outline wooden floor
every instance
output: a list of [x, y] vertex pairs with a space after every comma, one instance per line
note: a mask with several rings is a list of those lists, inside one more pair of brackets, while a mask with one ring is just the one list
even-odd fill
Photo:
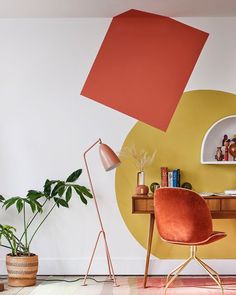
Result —
[[[4, 291], [2, 292], [0, 292], [1, 295], [28, 295], [38, 286], [44, 282], [48, 280], [48, 281], [53, 280], [65, 280], [72, 281], [77, 279], [80, 278], [80, 280], [83, 280], [83, 277], [79, 276], [37, 276], [37, 282], [35, 286], [29, 287], [12, 287], [8, 286], [7, 281], [7, 279], [2, 279], [0, 280], [3, 284], [4, 282]], [[94, 278], [96, 278], [99, 280], [104, 280], [107, 278], [104, 276], [94, 276]]]
[[[3, 295], [29, 295], [36, 287], [37, 286], [43, 282], [41, 280], [45, 279], [45, 280], [49, 277], [47, 276], [38, 276], [37, 278], [39, 279], [36, 285], [31, 287], [24, 287], [26, 288], [20, 287], [11, 287], [7, 285], [7, 279], [2, 280], [0, 281], [4, 283], [4, 288], [5, 288], [3, 292], [0, 293]], [[64, 278], [62, 275], [60, 278]]]
[[[78, 294], [89, 295], [109, 295], [114, 294], [119, 295], [123, 294], [156, 295], [163, 295], [164, 286], [166, 280], [166, 276], [149, 277], [148, 282], [148, 288], [143, 289], [143, 276], [117, 276], [117, 281], [120, 287], [114, 289], [113, 285], [109, 282], [108, 284], [103, 282], [108, 278], [104, 276], [94, 276], [85, 288], [82, 284], [83, 277], [73, 276], [38, 276], [36, 286], [23, 288], [21, 287], [8, 287], [7, 280], [2, 280], [5, 285], [5, 290], [0, 295], [28, 295], [32, 294], [43, 295], [47, 294], [50, 295], [73, 295]], [[211, 278], [207, 276], [193, 276], [185, 277], [183, 276], [178, 278], [173, 285], [168, 291], [170, 295], [193, 295], [208, 294], [217, 295], [221, 294], [219, 288]], [[222, 281], [226, 295], [236, 295], [236, 276], [222, 276]], [[79, 279], [79, 282], [68, 284], [64, 282], [59, 283], [43, 283], [46, 281], [57, 279], [71, 281]], [[92, 281], [96, 278], [97, 282]]]
[[[37, 281], [35, 286], [29, 287], [12, 287], [8, 286], [7, 281], [7, 279], [0, 279], [1, 282], [4, 283], [4, 291], [0, 292], [1, 295], [28, 295], [38, 286], [43, 283], [47, 281], [54, 280], [66, 280], [71, 281], [76, 280], [79, 278], [82, 282], [83, 278], [82, 276], [37, 276]], [[91, 276], [89, 277], [93, 277], [93, 278], [101, 281], [106, 280], [107, 277], [105, 276]]]

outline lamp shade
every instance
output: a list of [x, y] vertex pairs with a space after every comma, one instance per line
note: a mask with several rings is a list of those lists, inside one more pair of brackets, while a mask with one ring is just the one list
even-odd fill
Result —
[[101, 160], [105, 170], [108, 171], [109, 171], [117, 167], [120, 163], [120, 161], [118, 157], [115, 153], [108, 145], [101, 143], [99, 146], [99, 151]]

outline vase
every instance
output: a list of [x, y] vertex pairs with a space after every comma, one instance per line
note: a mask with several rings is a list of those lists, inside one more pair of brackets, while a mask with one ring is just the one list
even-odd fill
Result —
[[145, 183], [145, 175], [144, 171], [141, 171], [137, 173], [137, 185], [144, 185]]
[[34, 254], [31, 254], [31, 256], [11, 256], [9, 253], [6, 257], [6, 264], [8, 275], [8, 285], [10, 286], [17, 287], [21, 287], [32, 286], [36, 284], [36, 277], [38, 270], [38, 256]]
[[148, 195], [149, 190], [148, 186], [144, 185], [137, 185], [135, 193], [137, 194], [135, 195]]
[[216, 154], [215, 155], [215, 159], [218, 161], [222, 161], [224, 157], [222, 152], [221, 147], [217, 147]]
[[229, 146], [229, 152], [233, 157], [234, 162], [236, 159], [236, 143], [235, 142], [233, 143]]

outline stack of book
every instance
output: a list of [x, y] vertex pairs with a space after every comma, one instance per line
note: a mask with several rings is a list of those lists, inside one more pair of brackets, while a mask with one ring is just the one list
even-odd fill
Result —
[[180, 187], [180, 169], [169, 170], [168, 167], [161, 167], [161, 187]]

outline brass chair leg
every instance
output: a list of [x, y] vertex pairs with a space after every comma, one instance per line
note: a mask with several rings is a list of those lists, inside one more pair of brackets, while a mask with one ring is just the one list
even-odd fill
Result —
[[[224, 291], [223, 287], [221, 283], [221, 280], [217, 272], [204, 262], [198, 257], [196, 256], [197, 248], [196, 246], [190, 246], [190, 257], [183, 263], [177, 267], [169, 273], [166, 280], [166, 284], [164, 290], [164, 295], [166, 295], [167, 290], [170, 285], [177, 277], [180, 273], [188, 264], [192, 259], [196, 260], [206, 271], [215, 282], [220, 287], [222, 295], [224, 295]], [[173, 276], [170, 280], [171, 275], [173, 275]]]
[[198, 257], [195, 257], [195, 259], [199, 261], [203, 264], [204, 264], [207, 269], [213, 274], [211, 275], [215, 275], [216, 276], [218, 281], [221, 283], [221, 280], [219, 274], [207, 264], [202, 260]]
[[[189, 263], [192, 259], [192, 257], [189, 257], [182, 265], [178, 267], [176, 272], [173, 277], [169, 280], [165, 286], [164, 291], [164, 295], [166, 295], [167, 290], [171, 283], [176, 279], [179, 274]], [[172, 272], [173, 274], [173, 271]]]
[[206, 263], [204, 263], [198, 258], [199, 259], [195, 259], [206, 271], [209, 275], [216, 283], [220, 288], [221, 290], [222, 295], [224, 295], [224, 290], [220, 280], [218, 280], [219, 275], [217, 273], [217, 278], [215, 277], [214, 276], [209, 270], [208, 268], [210, 268], [207, 264], [207, 268], [206, 265]]
[[179, 265], [167, 275], [165, 286], [169, 281], [170, 277], [176, 273], [177, 271], [178, 273], [178, 270], [182, 268], [183, 264], [184, 266], [185, 264], [189, 259], [189, 261], [192, 260], [192, 257], [189, 257], [189, 258]]

